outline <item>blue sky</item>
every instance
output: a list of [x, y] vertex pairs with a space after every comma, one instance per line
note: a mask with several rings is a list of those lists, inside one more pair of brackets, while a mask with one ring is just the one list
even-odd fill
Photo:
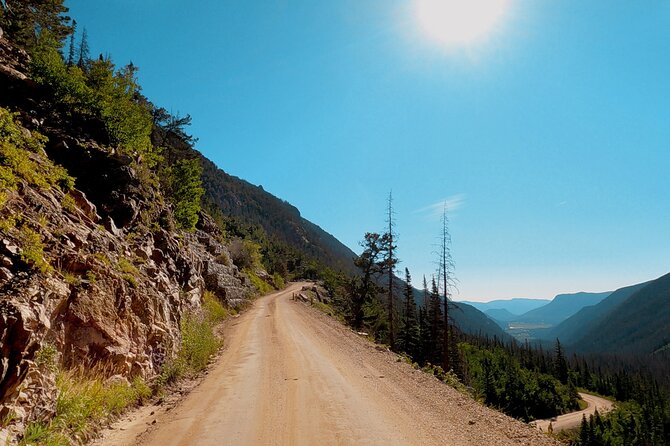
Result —
[[493, 32], [476, 44], [448, 48], [425, 35], [413, 12], [413, 0], [267, 1], [67, 0], [71, 15], [87, 28], [92, 54], [107, 53], [119, 64], [134, 61], [145, 93], [155, 104], [193, 117], [192, 133], [200, 139], [196, 147], [226, 171], [254, 183], [297, 206], [304, 215], [356, 251], [365, 231], [383, 231], [386, 196], [393, 189], [402, 266], [410, 268], [416, 281], [434, 271], [434, 251], [440, 229], [439, 218], [429, 207], [449, 198], [453, 255], [460, 287], [456, 299], [483, 300], [511, 297], [547, 298], [562, 292], [608, 290], [661, 276], [670, 270], [670, 1], [552, 1], [510, 0], [509, 10]]

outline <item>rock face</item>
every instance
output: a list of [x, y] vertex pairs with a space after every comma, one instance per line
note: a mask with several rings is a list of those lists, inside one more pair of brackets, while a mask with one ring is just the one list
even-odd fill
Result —
[[[8, 195], [0, 211], [0, 222], [4, 222], [0, 246], [0, 417], [12, 416], [19, 427], [30, 421], [46, 419], [53, 414], [56, 399], [53, 368], [55, 364], [67, 367], [103, 364], [108, 374], [126, 377], [141, 376], [148, 379], [157, 374], [165, 360], [174, 354], [180, 343], [180, 320], [185, 309], [198, 309], [205, 289], [209, 289], [228, 305], [238, 305], [250, 295], [251, 289], [232, 262], [217, 227], [204, 214], [196, 233], [178, 233], [142, 223], [142, 214], [152, 207], [139, 189], [129, 190], [126, 185], [138, 183], [131, 169], [127, 169], [123, 193], [117, 193], [118, 207], [110, 208], [104, 200], [91, 200], [84, 191], [76, 189], [66, 194], [56, 188], [40, 190], [24, 185]], [[36, 269], [35, 259], [26, 257], [26, 233], [37, 234], [32, 243], [41, 247], [36, 251], [48, 267]], [[109, 163], [118, 173], [118, 162]], [[131, 212], [117, 212], [118, 209], [135, 210]]]

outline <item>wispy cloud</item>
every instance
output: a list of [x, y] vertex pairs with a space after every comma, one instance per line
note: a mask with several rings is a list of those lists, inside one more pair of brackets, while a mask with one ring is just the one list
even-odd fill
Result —
[[434, 217], [441, 216], [445, 208], [447, 212], [453, 212], [459, 209], [464, 205], [465, 201], [465, 194], [456, 194], [438, 201], [438, 202], [432, 204], [416, 210], [412, 212], [417, 213], [426, 214]]

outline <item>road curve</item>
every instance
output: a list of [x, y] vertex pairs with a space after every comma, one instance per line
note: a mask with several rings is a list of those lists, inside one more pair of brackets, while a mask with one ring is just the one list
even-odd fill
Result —
[[292, 293], [300, 289], [301, 284], [293, 284], [286, 290], [259, 299], [251, 309], [237, 319], [227, 335], [225, 350], [206, 378], [175, 408], [152, 415], [153, 425], [133, 441], [123, 442], [117, 438], [114, 444], [171, 445], [451, 445], [558, 445], [552, 439], [529, 426], [483, 406], [403, 362], [398, 362], [397, 356], [367, 341], [307, 304], [291, 300]]
[[551, 423], [553, 432], [556, 432], [567, 429], [575, 428], [579, 426], [584, 415], [588, 419], [590, 415], [594, 415], [596, 408], [601, 415], [612, 410], [614, 406], [612, 402], [606, 399], [593, 395], [579, 392], [580, 398], [588, 404], [587, 408], [583, 410], [566, 414], [559, 416], [554, 419], [550, 419], [538, 420], [533, 423], [537, 428], [544, 432], [548, 432], [550, 422]]

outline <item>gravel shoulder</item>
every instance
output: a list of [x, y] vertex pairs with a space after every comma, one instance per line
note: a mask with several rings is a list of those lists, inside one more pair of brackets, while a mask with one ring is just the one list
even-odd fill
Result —
[[226, 333], [226, 348], [200, 384], [173, 404], [143, 408], [144, 413], [118, 423], [98, 444], [131, 445], [339, 445], [556, 445], [560, 444], [534, 428], [486, 407], [406, 363], [397, 361], [398, 356], [360, 337], [333, 319], [306, 304], [290, 300], [292, 293], [298, 291], [302, 284], [294, 284], [285, 290], [259, 299], [252, 308], [232, 323]]

